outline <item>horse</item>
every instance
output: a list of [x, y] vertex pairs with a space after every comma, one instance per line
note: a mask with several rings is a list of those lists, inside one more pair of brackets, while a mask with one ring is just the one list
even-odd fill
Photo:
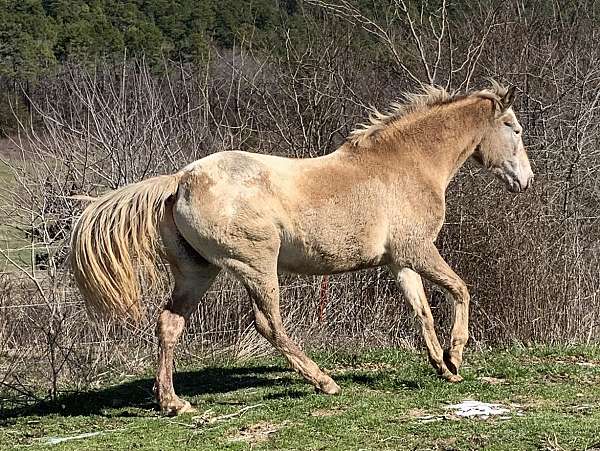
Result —
[[[174, 348], [190, 316], [222, 269], [230, 273], [242, 283], [250, 296], [256, 330], [284, 355], [291, 367], [324, 394], [337, 394], [341, 388], [286, 334], [280, 313], [278, 273], [326, 275], [387, 265], [405, 297], [419, 319], [430, 362], [440, 377], [450, 382], [461, 382], [459, 371], [468, 337], [469, 293], [464, 282], [441, 257], [434, 243], [445, 220], [445, 189], [459, 169], [469, 157], [496, 176], [513, 192], [522, 192], [532, 184], [534, 177], [522, 139], [522, 128], [512, 108], [516, 90], [492, 81], [491, 87], [461, 95], [432, 85], [415, 94], [405, 94], [402, 103], [394, 103], [386, 113], [372, 109], [368, 122], [357, 127], [337, 150], [325, 156], [295, 159], [234, 150], [214, 153], [190, 164], [177, 173], [155, 177], [114, 190], [86, 206], [72, 233], [72, 267], [77, 285], [92, 311], [120, 318], [139, 318], [141, 290], [138, 269], [145, 266], [151, 280], [157, 276], [156, 262], [160, 255], [165, 256], [174, 280], [174, 291], [158, 317], [159, 356], [154, 392], [162, 413], [177, 414], [192, 410], [191, 404], [176, 395], [172, 379]], [[454, 316], [449, 348], [442, 350], [422, 283], [422, 276], [445, 289], [453, 296]]]

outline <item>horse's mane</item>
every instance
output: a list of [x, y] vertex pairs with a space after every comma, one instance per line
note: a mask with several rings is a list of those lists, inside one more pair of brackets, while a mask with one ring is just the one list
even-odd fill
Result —
[[454, 102], [471, 96], [490, 99], [499, 102], [503, 96], [507, 94], [508, 89], [494, 80], [491, 80], [491, 87], [489, 88], [465, 94], [461, 94], [457, 92], [449, 92], [442, 87], [431, 85], [427, 85], [423, 86], [422, 91], [417, 93], [403, 93], [401, 102], [392, 102], [386, 112], [381, 112], [374, 107], [369, 108], [368, 123], [364, 123], [360, 124], [352, 131], [347, 139], [350, 144], [354, 146], [360, 146], [367, 143], [381, 131], [398, 119], [414, 113], [425, 111], [437, 106], [449, 104]]

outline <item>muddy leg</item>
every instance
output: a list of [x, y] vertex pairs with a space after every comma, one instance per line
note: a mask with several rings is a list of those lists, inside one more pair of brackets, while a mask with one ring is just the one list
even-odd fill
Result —
[[453, 373], [448, 369], [444, 360], [444, 355], [435, 330], [434, 321], [431, 312], [424, 290], [421, 277], [415, 272], [407, 268], [402, 268], [391, 264], [390, 268], [406, 299], [411, 306], [421, 322], [422, 333], [427, 347], [430, 362], [436, 370], [439, 375], [445, 379], [452, 382], [458, 382], [463, 379], [458, 375]]
[[181, 274], [176, 276], [176, 285], [172, 297], [159, 316], [157, 327], [157, 334], [159, 338], [159, 351], [158, 366], [154, 388], [154, 392], [162, 412], [168, 415], [174, 415], [192, 410], [189, 402], [180, 399], [175, 393], [173, 383], [173, 370], [174, 348], [181, 335], [190, 316], [206, 291], [210, 286], [219, 272], [218, 268], [207, 266], [202, 273], [188, 274], [188, 278], [184, 279]]
[[199, 255], [180, 235], [172, 219], [171, 205], [169, 203], [161, 228], [161, 235], [170, 269], [174, 277], [175, 285], [171, 298], [159, 316], [156, 330], [159, 341], [159, 348], [158, 365], [154, 387], [154, 393], [161, 410], [164, 414], [173, 415], [192, 410], [189, 402], [182, 400], [176, 395], [173, 384], [173, 370], [174, 348], [181, 335], [190, 316], [219, 273], [220, 268], [212, 265]]

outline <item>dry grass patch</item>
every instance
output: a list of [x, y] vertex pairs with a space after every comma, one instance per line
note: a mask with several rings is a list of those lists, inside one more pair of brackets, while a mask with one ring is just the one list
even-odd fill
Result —
[[267, 421], [262, 421], [254, 424], [241, 427], [228, 439], [233, 442], [244, 442], [252, 444], [264, 442], [269, 440], [270, 436], [279, 431], [286, 423], [275, 424]]

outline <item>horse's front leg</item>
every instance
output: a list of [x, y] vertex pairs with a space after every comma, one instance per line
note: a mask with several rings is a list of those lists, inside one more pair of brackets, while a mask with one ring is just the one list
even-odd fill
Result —
[[429, 304], [426, 297], [421, 278], [417, 273], [408, 268], [394, 265], [390, 265], [390, 269], [402, 291], [405, 298], [410, 305], [420, 321], [424, 340], [427, 347], [430, 362], [436, 370], [439, 375], [445, 379], [452, 382], [459, 382], [463, 379], [458, 375], [453, 373], [448, 369], [444, 360], [444, 354], [436, 333], [434, 322]]
[[468, 340], [468, 329], [470, 296], [466, 285], [462, 279], [453, 271], [440, 255], [436, 247], [431, 243], [419, 257], [415, 263], [414, 269], [429, 280], [450, 292], [454, 300], [454, 318], [449, 349], [444, 354], [444, 360], [447, 367], [452, 373], [457, 375], [462, 361], [463, 350]]
[[266, 276], [257, 272], [253, 272], [249, 270], [237, 274], [246, 287], [252, 301], [255, 319], [255, 325], [258, 332], [264, 337], [279, 351], [284, 355], [294, 370], [298, 372], [320, 392], [332, 395], [340, 392], [340, 388], [331, 377], [324, 373], [301, 349], [287, 334], [284, 328], [279, 308], [279, 287], [276, 273]]

